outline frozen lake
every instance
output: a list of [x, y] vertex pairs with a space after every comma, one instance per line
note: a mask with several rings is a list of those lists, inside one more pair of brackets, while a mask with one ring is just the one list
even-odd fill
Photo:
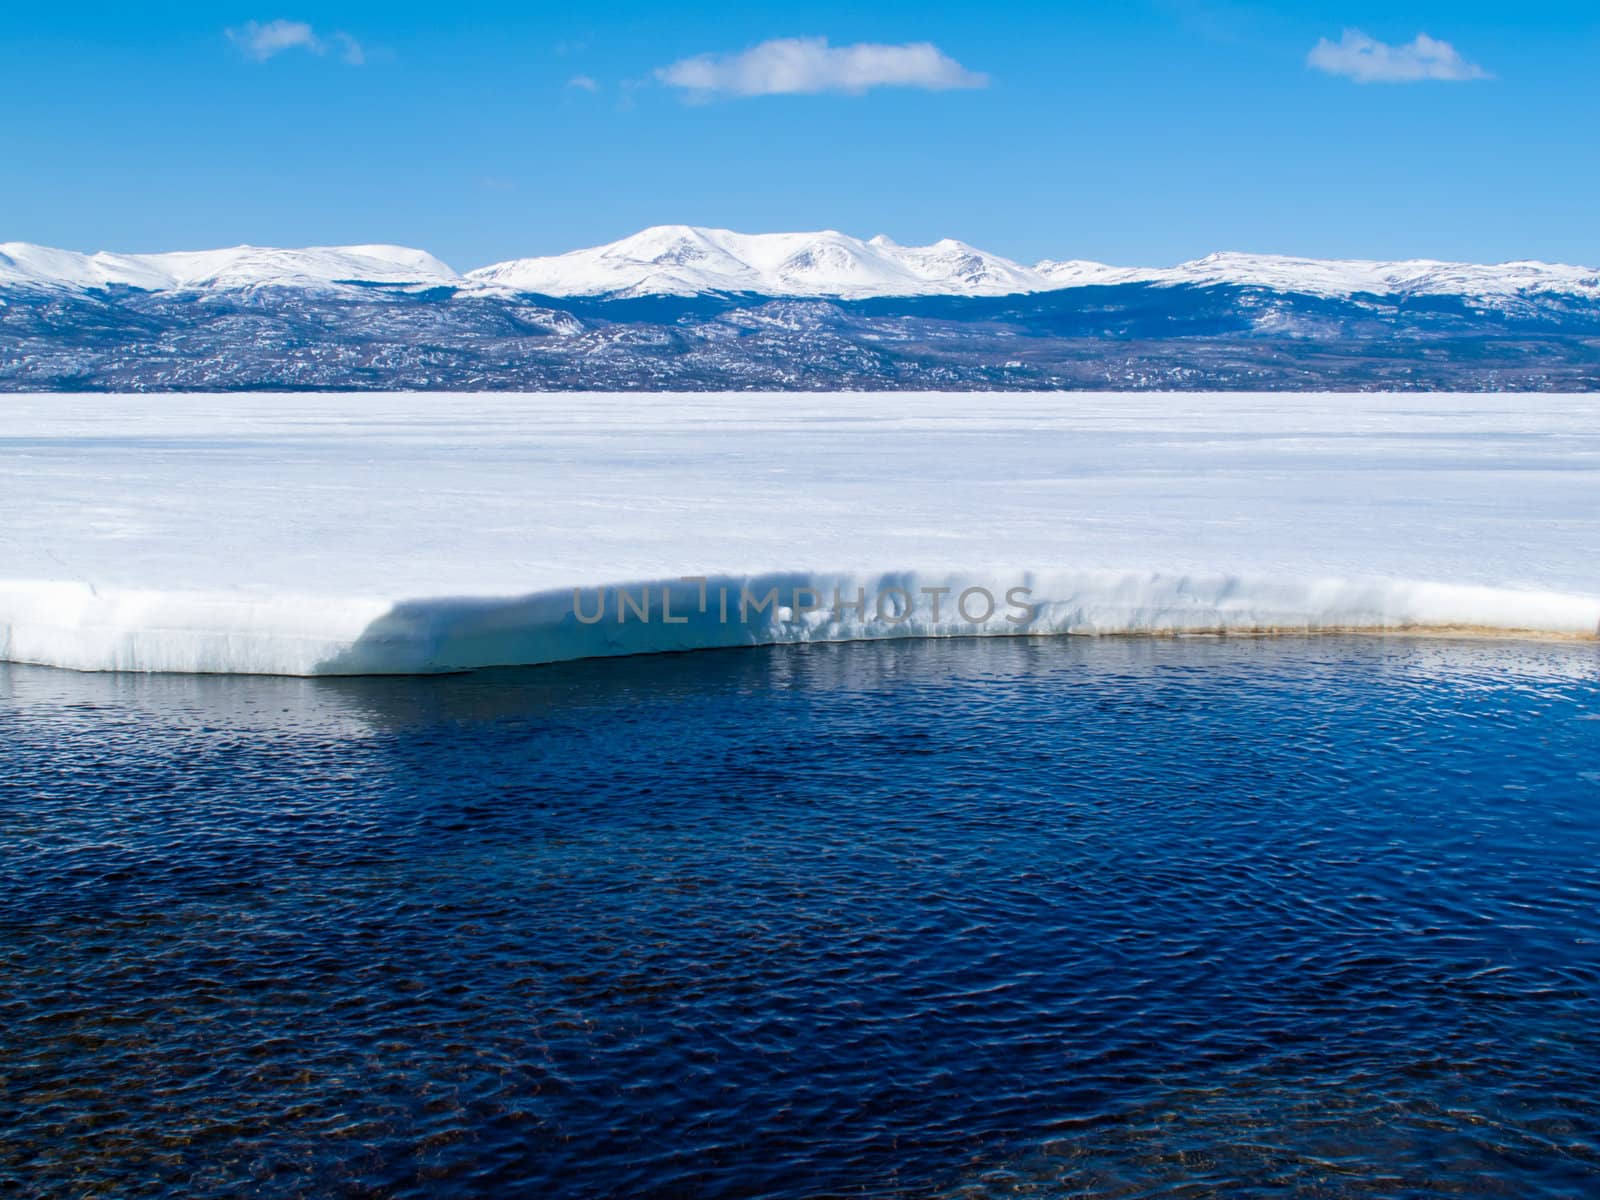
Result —
[[[0, 657], [75, 667], [269, 672], [428, 671], [690, 646], [928, 634], [1473, 627], [1593, 636], [1599, 622], [1600, 412], [1591, 397], [1554, 395], [648, 394], [127, 395], [10, 397], [1, 429]], [[780, 589], [773, 607], [729, 621], [715, 597], [756, 596]], [[656, 606], [647, 619], [625, 609], [609, 585], [629, 585]], [[607, 609], [596, 625], [575, 620], [573, 588]], [[1006, 594], [1025, 588], [1031, 619], [1007, 623]], [[953, 600], [975, 587], [998, 601], [986, 617], [981, 596], [957, 613]], [[686, 624], [661, 619], [662, 600], [693, 609]], [[948, 592], [936, 617], [927, 591]]]

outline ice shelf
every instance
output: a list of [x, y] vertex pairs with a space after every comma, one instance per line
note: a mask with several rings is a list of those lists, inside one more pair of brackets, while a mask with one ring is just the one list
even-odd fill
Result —
[[434, 672], [605, 655], [777, 642], [925, 636], [1455, 629], [1591, 637], [1600, 632], [1600, 409], [1590, 397], [1537, 395], [770, 394], [438, 394], [34, 396], [7, 398], [0, 430], [0, 658], [82, 669], [318, 674]]

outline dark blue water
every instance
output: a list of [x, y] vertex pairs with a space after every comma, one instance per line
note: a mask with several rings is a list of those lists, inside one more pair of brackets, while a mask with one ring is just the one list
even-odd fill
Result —
[[699, 653], [431, 679], [316, 681], [95, 676], [0, 666], [0, 1194], [17, 1197], [1490, 1196], [1600, 1195], [1600, 650], [1592, 645], [1325, 638], [902, 643]]

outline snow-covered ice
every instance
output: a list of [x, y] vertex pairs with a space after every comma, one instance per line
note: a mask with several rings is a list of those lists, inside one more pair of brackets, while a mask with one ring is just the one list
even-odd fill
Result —
[[711, 645], [917, 635], [1475, 628], [1593, 637], [1600, 628], [1600, 409], [1586, 396], [1209, 394], [270, 395], [14, 396], [0, 424], [0, 658], [80, 668], [305, 674], [433, 671]]

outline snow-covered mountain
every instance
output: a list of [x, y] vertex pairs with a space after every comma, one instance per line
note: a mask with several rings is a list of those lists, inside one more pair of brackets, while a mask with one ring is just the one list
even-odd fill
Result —
[[1545, 292], [1600, 299], [1600, 269], [1527, 261], [1485, 266], [1414, 259], [1406, 262], [1340, 261], [1223, 252], [1170, 268], [1123, 268], [1082, 260], [1048, 260], [1029, 267], [950, 239], [920, 247], [901, 246], [883, 235], [865, 241], [835, 231], [748, 235], [725, 230], [676, 225], [654, 227], [608, 245], [491, 265], [460, 275], [424, 250], [378, 245], [279, 250], [245, 246], [224, 250], [154, 254], [84, 254], [19, 243], [0, 244], [0, 288], [91, 290], [120, 286], [148, 291], [245, 290], [264, 287], [324, 290], [348, 284], [453, 288], [468, 293], [525, 293], [556, 297], [688, 296], [741, 293], [773, 297], [820, 297], [999, 296], [1121, 284], [1237, 286], [1321, 297], [1439, 295], [1491, 300]]
[[207, 251], [144, 254], [82, 253], [15, 242], [0, 244], [0, 287], [38, 287], [89, 290], [120, 286], [148, 291], [241, 290], [264, 286], [314, 289], [342, 283], [441, 286], [458, 286], [462, 279], [450, 267], [424, 251], [389, 245], [323, 247], [289, 250], [247, 246]]
[[904, 247], [881, 235], [865, 241], [836, 232], [752, 235], [688, 226], [658, 226], [611, 244], [549, 257], [520, 259], [468, 272], [468, 281], [549, 296], [691, 295], [742, 292], [772, 296], [853, 298], [924, 295], [1004, 295], [1128, 283], [1205, 286], [1227, 284], [1322, 296], [1430, 294], [1493, 297], [1535, 292], [1600, 295], [1600, 270], [1534, 262], [1478, 265], [1419, 260], [1396, 262], [1314, 260], [1281, 256], [1221, 253], [1170, 268], [1124, 268], [1088, 261], [1045, 261], [1030, 267], [949, 239], [924, 247]]
[[1480, 265], [1424, 260], [1393, 262], [1362, 260], [1321, 260], [1285, 256], [1218, 253], [1171, 268], [1121, 270], [1090, 263], [1041, 262], [1036, 270], [1056, 287], [1095, 283], [1144, 282], [1167, 285], [1228, 285], [1258, 287], [1274, 291], [1324, 296], [1379, 295], [1449, 295], [1487, 298], [1532, 293], [1560, 293], [1600, 296], [1600, 272], [1595, 268], [1527, 261]]
[[713, 292], [743, 292], [792, 297], [836, 296], [849, 298], [916, 295], [998, 295], [1041, 290], [1038, 274], [1007, 260], [949, 239], [924, 247], [904, 247], [881, 235], [866, 242], [834, 231], [748, 235], [725, 230], [680, 226], [657, 226], [611, 244], [549, 257], [520, 259], [469, 272], [467, 278], [477, 283], [548, 295], [692, 295]]

